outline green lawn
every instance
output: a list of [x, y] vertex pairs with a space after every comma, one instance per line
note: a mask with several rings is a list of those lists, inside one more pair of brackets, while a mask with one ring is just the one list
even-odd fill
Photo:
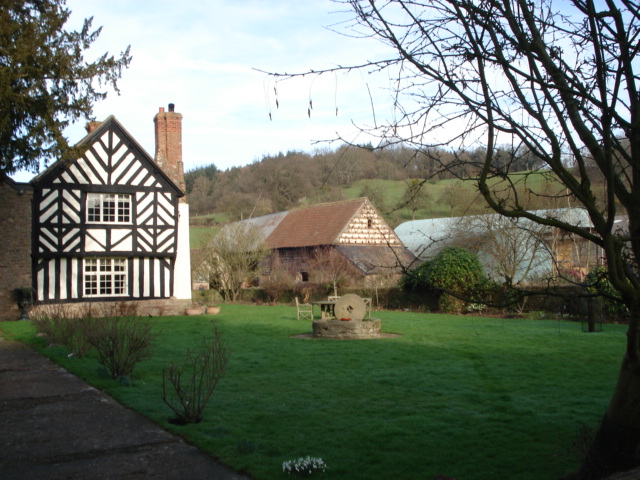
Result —
[[[572, 443], [582, 425], [596, 426], [613, 389], [625, 341], [625, 326], [605, 325], [603, 333], [582, 333], [579, 323], [550, 320], [515, 320], [384, 311], [376, 314], [383, 322], [383, 331], [401, 334], [394, 338], [352, 341], [298, 339], [291, 335], [311, 332], [310, 324], [297, 323], [293, 306], [224, 305], [220, 316], [160, 318], [157, 325], [161, 332], [154, 357], [141, 363], [134, 372], [133, 387], [100, 377], [96, 360], [69, 360], [62, 348], [48, 348], [44, 353], [121, 401], [199, 446], [235, 469], [244, 470], [258, 480], [282, 479], [281, 462], [305, 455], [320, 456], [330, 468], [321, 478], [352, 480], [427, 479], [442, 473], [463, 480], [507, 479], [512, 480], [557, 479], [578, 466]], [[172, 412], [160, 400], [162, 368], [172, 360], [181, 361], [183, 349], [194, 344], [202, 333], [208, 333], [213, 318], [232, 351], [228, 371], [213, 396], [202, 423], [182, 427], [168, 424]], [[28, 322], [0, 322], [4, 334], [38, 345]]]

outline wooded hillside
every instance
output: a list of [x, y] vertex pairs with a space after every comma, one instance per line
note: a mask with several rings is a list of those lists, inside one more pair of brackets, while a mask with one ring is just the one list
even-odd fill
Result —
[[[274, 156], [268, 156], [247, 166], [220, 171], [213, 165], [186, 172], [187, 193], [191, 209], [192, 223], [202, 224], [204, 217], [210, 222], [219, 223], [263, 215], [321, 202], [328, 202], [363, 196], [368, 197], [393, 227], [404, 221], [416, 218], [446, 217], [487, 213], [486, 205], [478, 194], [473, 180], [477, 174], [473, 165], [480, 165], [486, 152], [481, 148], [471, 152], [454, 153], [443, 150], [420, 151], [397, 146], [376, 150], [369, 145], [359, 146], [344, 145], [334, 150], [325, 149], [310, 153], [292, 151]], [[540, 165], [539, 161], [527, 152], [513, 152], [504, 147], [503, 155], [509, 166], [510, 177], [530, 209], [576, 206], [571, 198], [562, 195], [562, 188], [550, 172], [542, 170], [532, 173]]]

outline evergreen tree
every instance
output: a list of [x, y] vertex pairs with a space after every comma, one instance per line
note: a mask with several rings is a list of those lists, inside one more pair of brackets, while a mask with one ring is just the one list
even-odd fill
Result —
[[106, 88], [112, 86], [118, 93], [117, 82], [131, 60], [129, 47], [117, 57], [105, 53], [92, 63], [84, 60], [84, 53], [99, 36], [102, 28], [92, 29], [92, 18], [85, 19], [79, 31], [66, 31], [65, 25], [71, 13], [65, 6], [65, 0], [5, 0], [0, 7], [0, 173], [9, 173], [22, 169], [38, 172], [41, 160], [47, 162], [54, 158], [69, 158], [77, 153], [68, 144], [62, 132], [69, 124], [82, 118], [90, 120], [95, 102], [106, 97]]

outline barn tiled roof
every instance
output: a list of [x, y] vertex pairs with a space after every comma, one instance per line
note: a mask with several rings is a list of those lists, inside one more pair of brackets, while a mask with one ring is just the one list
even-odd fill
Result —
[[367, 201], [365, 197], [357, 199], [331, 203], [314, 205], [303, 209], [289, 211], [267, 238], [267, 246], [272, 249], [283, 248], [308, 247], [322, 245], [331, 245], [336, 243], [338, 238], [349, 222], [359, 211]]
[[348, 245], [336, 246], [336, 249], [340, 252], [347, 258], [365, 275], [399, 273], [402, 268], [408, 268], [415, 267], [416, 257], [404, 247], [389, 248], [388, 246], [370, 246]]

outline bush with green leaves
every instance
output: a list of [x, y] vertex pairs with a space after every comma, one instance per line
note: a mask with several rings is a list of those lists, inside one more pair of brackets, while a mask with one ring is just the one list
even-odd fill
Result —
[[608, 277], [608, 273], [606, 267], [597, 267], [590, 271], [585, 280], [588, 290], [592, 293], [599, 294], [602, 298], [602, 304], [604, 313], [609, 317], [618, 317], [627, 316], [629, 313], [628, 309], [620, 299], [620, 294], [611, 284]]
[[478, 304], [477, 294], [487, 280], [477, 255], [464, 248], [456, 247], [447, 247], [442, 250], [431, 261], [425, 262], [403, 277], [402, 286], [406, 289], [421, 291], [435, 291], [440, 292], [439, 307], [442, 312], [453, 312], [458, 313], [462, 311], [467, 300]]
[[430, 265], [430, 261], [426, 261], [418, 266], [406, 272], [399, 282], [399, 286], [406, 291], [423, 291], [432, 288], [427, 281], [426, 273]]

